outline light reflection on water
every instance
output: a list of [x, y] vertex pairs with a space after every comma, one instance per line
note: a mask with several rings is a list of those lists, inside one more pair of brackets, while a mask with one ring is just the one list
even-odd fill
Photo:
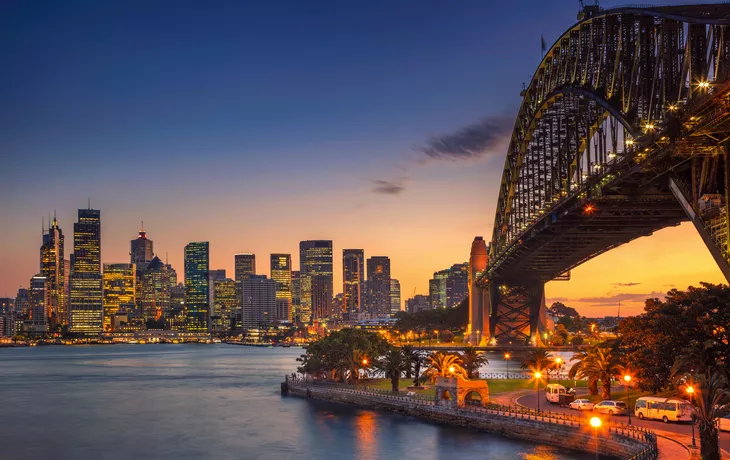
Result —
[[284, 375], [294, 371], [301, 349], [263, 349], [223, 345], [115, 345], [0, 349], [0, 442], [2, 459], [296, 459], [412, 459], [469, 458], [545, 460], [592, 458], [588, 455], [562, 452], [553, 448], [523, 443], [471, 430], [426, 423], [413, 418], [280, 395], [279, 384]]

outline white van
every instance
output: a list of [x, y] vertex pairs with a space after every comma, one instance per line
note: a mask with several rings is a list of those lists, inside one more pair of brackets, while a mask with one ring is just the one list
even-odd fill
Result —
[[636, 401], [634, 411], [636, 416], [640, 419], [655, 419], [664, 421], [665, 423], [672, 422], [692, 421], [692, 407], [688, 401], [677, 398], [649, 397], [641, 397]]
[[545, 388], [545, 397], [548, 402], [557, 404], [566, 405], [574, 400], [575, 394], [573, 393], [568, 393], [565, 387], [559, 384], [548, 384]]

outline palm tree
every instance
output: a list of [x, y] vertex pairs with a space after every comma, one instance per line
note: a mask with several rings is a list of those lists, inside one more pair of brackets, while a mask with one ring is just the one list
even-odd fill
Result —
[[488, 364], [488, 360], [484, 354], [476, 350], [476, 348], [472, 346], [466, 346], [459, 354], [463, 364], [462, 365], [466, 371], [469, 378], [479, 378], [478, 371], [482, 364]]
[[352, 352], [351, 358], [347, 369], [350, 373], [350, 379], [355, 381], [359, 380], [359, 372], [361, 369], [365, 369], [369, 366], [370, 362], [366, 355], [361, 350], [355, 349]]
[[386, 378], [390, 378], [391, 380], [392, 391], [396, 394], [399, 390], [399, 380], [403, 372], [408, 366], [408, 365], [400, 349], [396, 347], [391, 347], [388, 351], [375, 362], [375, 367], [384, 373]]
[[592, 348], [581, 351], [573, 354], [571, 360], [575, 362], [570, 369], [568, 373], [568, 378], [573, 379], [577, 377], [583, 378], [587, 378], [588, 382], [588, 387], [590, 395], [598, 395], [598, 379], [591, 375], [584, 375], [582, 371], [591, 356]]
[[521, 364], [521, 369], [528, 369], [536, 372], [538, 371], [542, 372], [551, 368], [554, 364], [554, 356], [549, 352], [542, 348], [538, 348], [537, 350], [531, 351]]
[[406, 371], [406, 378], [411, 378], [411, 371], [414, 375], [414, 385], [419, 386], [420, 371], [421, 367], [424, 362], [424, 357], [423, 352], [417, 350], [411, 345], [402, 346], [402, 354], [407, 364]]
[[620, 374], [624, 369], [620, 363], [618, 355], [614, 353], [614, 350], [608, 347], [597, 347], [589, 352], [589, 356], [586, 360], [581, 369], [581, 374], [589, 379], [593, 378], [601, 382], [602, 392], [602, 399], [611, 399], [611, 381], [615, 376]]
[[455, 377], [468, 380], [468, 376], [462, 365], [462, 360], [458, 355], [450, 354], [446, 354], [442, 352], [435, 352], [428, 357], [429, 367], [424, 374], [424, 375], [429, 377], [433, 383], [437, 377]]
[[719, 372], [713, 372], [709, 377], [702, 374], [698, 375], [695, 381], [697, 385], [694, 398], [696, 420], [700, 437], [700, 444], [701, 456], [703, 460], [721, 460], [718, 443], [718, 434], [717, 419], [730, 414], [730, 392], [727, 388], [728, 381], [725, 375]]

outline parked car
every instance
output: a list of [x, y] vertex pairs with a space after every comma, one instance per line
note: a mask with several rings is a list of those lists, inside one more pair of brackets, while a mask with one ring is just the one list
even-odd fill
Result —
[[667, 423], [671, 421], [676, 422], [684, 422], [692, 420], [692, 408], [688, 401], [676, 398], [650, 397], [640, 397], [635, 404], [635, 415], [641, 419], [647, 418], [661, 420]]
[[628, 412], [628, 408], [625, 402], [621, 401], [604, 400], [594, 405], [593, 410], [595, 412], [602, 413], [610, 415], [626, 415]]
[[591, 410], [594, 408], [594, 404], [587, 399], [579, 399], [575, 400], [569, 404], [569, 408], [581, 411], [584, 410]]
[[717, 419], [718, 423], [719, 430], [724, 431], [730, 431], [730, 415], [727, 415], [727, 416], [720, 418]]

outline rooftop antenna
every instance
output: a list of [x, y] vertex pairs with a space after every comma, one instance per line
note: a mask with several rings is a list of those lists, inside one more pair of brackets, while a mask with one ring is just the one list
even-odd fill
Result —
[[141, 232], [144, 232], [144, 223], [142, 219], [141, 224]]
[[91, 209], [90, 202], [90, 196], [88, 199], [88, 207], [89, 211]]
[[620, 319], [620, 312], [621, 302], [619, 299], [618, 304], [618, 309], [617, 318]]

